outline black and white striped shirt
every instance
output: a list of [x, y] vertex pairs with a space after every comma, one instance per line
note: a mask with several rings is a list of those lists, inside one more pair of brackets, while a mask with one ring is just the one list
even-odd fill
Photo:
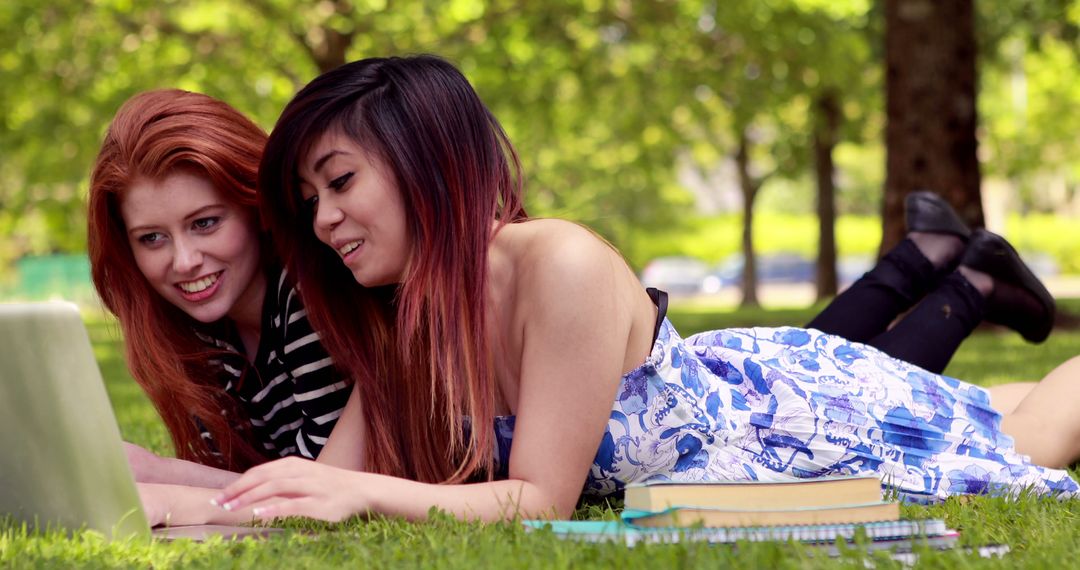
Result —
[[[251, 366], [239, 348], [242, 344], [234, 326], [216, 335], [198, 334], [205, 342], [233, 353], [219, 361], [224, 371], [226, 393], [237, 399], [248, 414], [257, 445], [262, 445], [267, 455], [282, 457], [296, 455], [314, 459], [322, 450], [348, 399], [350, 387], [336, 370], [311, 325], [296, 289], [287, 277], [287, 272], [283, 269], [267, 273], [267, 290], [262, 312], [262, 326], [257, 354]], [[241, 383], [242, 370], [249, 366], [253, 367]]]

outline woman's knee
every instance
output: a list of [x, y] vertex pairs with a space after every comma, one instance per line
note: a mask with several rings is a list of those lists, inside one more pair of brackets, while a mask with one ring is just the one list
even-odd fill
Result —
[[1015, 383], [1004, 384], [993, 386], [987, 388], [990, 396], [991, 407], [1003, 415], [1010, 414], [1016, 410], [1020, 403], [1032, 390], [1038, 384], [1034, 382], [1017, 382]]

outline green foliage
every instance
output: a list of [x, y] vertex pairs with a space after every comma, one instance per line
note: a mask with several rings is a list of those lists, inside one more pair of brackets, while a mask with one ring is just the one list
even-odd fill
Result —
[[81, 250], [86, 227], [81, 213], [88, 172], [107, 122], [121, 102], [138, 90], [170, 86], [202, 91], [230, 102], [268, 128], [290, 94], [321, 70], [358, 57], [429, 51], [457, 61], [500, 118], [520, 149], [529, 189], [529, 204], [535, 214], [564, 216], [588, 224], [635, 255], [633, 234], [676, 225], [692, 204], [688, 194], [675, 183], [673, 156], [687, 146], [706, 164], [732, 152], [732, 130], [752, 124], [768, 143], [756, 157], [764, 167], [796, 176], [806, 168], [808, 89], [822, 84], [856, 84], [869, 48], [855, 31], [864, 23], [865, 2], [827, 3], [814, 2], [746, 3], [723, 7], [708, 1], [677, 3], [655, 0], [632, 3], [564, 0], [539, 4], [461, 1], [354, 2], [328, 1], [297, 6], [282, 0], [170, 0], [115, 0], [89, 4], [68, 0], [41, 9], [37, 2], [12, 0], [0, 12], [0, 37], [14, 48], [0, 57], [3, 74], [0, 147], [10, 159], [0, 165], [0, 235], [14, 238], [1, 241], [0, 261], [31, 253]]
[[[81, 251], [85, 246], [84, 198], [89, 171], [105, 128], [118, 106], [135, 92], [160, 86], [199, 90], [228, 101], [269, 129], [288, 97], [320, 71], [362, 56], [435, 52], [459, 64], [515, 140], [525, 170], [529, 208], [535, 215], [564, 217], [584, 222], [621, 247], [637, 266], [657, 252], [689, 253], [714, 260], [729, 248], [706, 249], [702, 242], [673, 237], [701, 233], [691, 195], [676, 181], [676, 156], [705, 171], [732, 157], [741, 133], [749, 134], [751, 175], [768, 180], [757, 207], [782, 213], [812, 212], [814, 200], [811, 154], [815, 101], [828, 93], [839, 97], [843, 117], [836, 151], [838, 202], [841, 214], [873, 215], [879, 212], [884, 160], [880, 1], [773, 0], [769, 2], [566, 0], [538, 3], [466, 0], [326, 0], [299, 4], [283, 0], [101, 0], [96, 2], [9, 0], [0, 7], [0, 153], [0, 265], [25, 255]], [[1022, 209], [1046, 212], [1074, 197], [1078, 179], [1075, 107], [1080, 103], [1076, 73], [1078, 5], [1070, 0], [1020, 0], [1004, 6], [980, 2], [982, 152], [989, 175], [1009, 180], [1022, 190]], [[1060, 188], [1054, 195], [1043, 190], [1050, 182]], [[809, 242], [796, 248], [811, 253]]]
[[85, 225], [82, 202], [89, 170], [105, 128], [119, 104], [137, 91], [157, 87], [177, 87], [201, 91], [226, 100], [268, 128], [291, 94], [320, 71], [348, 60], [377, 55], [435, 52], [459, 63], [519, 146], [530, 191], [530, 205], [537, 214], [563, 216], [586, 222], [613, 240], [632, 229], [674, 222], [672, 211], [689, 203], [674, 183], [670, 158], [676, 141], [666, 129], [670, 94], [650, 89], [663, 50], [635, 36], [637, 29], [649, 30], [653, 12], [671, 11], [665, 1], [637, 6], [570, 2], [521, 5], [509, 1], [488, 3], [463, 0], [450, 3], [416, 0], [401, 2], [322, 2], [300, 5], [280, 0], [175, 0], [164, 2], [121, 0], [91, 4], [69, 0], [42, 7], [36, 2], [13, 0], [0, 9], [0, 40], [12, 48], [1, 56], [0, 150], [7, 156], [0, 169], [0, 262], [29, 253], [78, 250], [84, 247]]
[[979, 105], [984, 131], [980, 137], [981, 162], [987, 174], [1006, 181], [1019, 191], [1018, 207], [1024, 211], [1052, 212], [1064, 203], [1075, 202], [1077, 185], [1080, 181], [1080, 165], [1074, 158], [1080, 150], [1076, 135], [1079, 125], [1075, 112], [1080, 96], [1077, 86], [1077, 58], [1080, 53], [1077, 41], [1080, 36], [1080, 4], [1072, 0], [1023, 0], [998, 6], [978, 2], [978, 23], [983, 56]]

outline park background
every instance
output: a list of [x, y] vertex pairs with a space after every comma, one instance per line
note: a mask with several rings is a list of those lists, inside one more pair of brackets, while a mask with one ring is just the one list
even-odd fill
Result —
[[[176, 87], [209, 93], [236, 106], [268, 130], [291, 94], [320, 72], [361, 57], [425, 52], [439, 54], [460, 66], [506, 128], [521, 155], [532, 214], [564, 217], [588, 224], [620, 247], [638, 272], [656, 258], [691, 257], [710, 267], [740, 253], [750, 264], [792, 252], [815, 263], [816, 285], [775, 303], [806, 305], [835, 293], [848, 258], [867, 263], [902, 236], [902, 196], [919, 187], [941, 192], [969, 222], [1005, 234], [1054, 286], [1080, 274], [1080, 158], [1076, 134], [1080, 125], [1080, 3], [1069, 0], [553, 0], [547, 1], [285, 0], [4, 0], [0, 10], [0, 299], [67, 298], [85, 303], [89, 331], [123, 437], [166, 455], [172, 450], [164, 426], [125, 368], [123, 340], [114, 322], [97, 309], [86, 265], [85, 199], [89, 172], [108, 122], [124, 99], [147, 88]], [[253, 543], [109, 543], [94, 533], [31, 535], [17, 527], [0, 528], [0, 567], [324, 567], [329, 565], [466, 568], [487, 567], [900, 567], [886, 556], [853, 549], [836, 561], [794, 544], [763, 544], [721, 549], [695, 543], [642, 547], [567, 544], [546, 533], [527, 534], [516, 524], [479, 525], [437, 517], [425, 524], [355, 519], [335, 526], [289, 521], [286, 526], [318, 530]], [[943, 517], [967, 547], [999, 542], [1013, 549], [1003, 560], [985, 560], [965, 550], [921, 554], [921, 562], [934, 567], [1058, 567], [1080, 557], [1080, 501], [1061, 502], [1028, 496], [1016, 501], [964, 496], [930, 507], [903, 505], [904, 517]], [[965, 343], [946, 373], [984, 385], [1040, 377], [1080, 348], [1080, 332], [1066, 326], [1035, 347], [1006, 331], [981, 329]], [[822, 305], [761, 311], [771, 284], [742, 283], [716, 306], [698, 296], [673, 305], [670, 317], [683, 332], [728, 326], [800, 324]], [[617, 503], [580, 508], [578, 518], [617, 517]], [[1064, 313], [1080, 313], [1079, 293], [1058, 298]]]
[[[603, 0], [503, 1], [329, 0], [302, 2], [275, 0], [62, 0], [47, 2], [8, 0], [0, 8], [0, 199], [0, 298], [93, 298], [86, 265], [85, 197], [90, 169], [108, 122], [123, 100], [146, 88], [179, 87], [221, 97], [269, 129], [294, 91], [321, 72], [360, 57], [413, 53], [438, 53], [460, 66], [507, 129], [522, 158], [531, 213], [573, 219], [593, 227], [619, 247], [639, 273], [656, 257], [690, 256], [712, 271], [744, 258], [752, 268], [775, 256], [794, 254], [815, 264], [817, 287], [778, 302], [803, 304], [832, 295], [854, 268], [864, 268], [902, 233], [902, 195], [920, 187], [941, 192], [973, 223], [1006, 235], [1057, 290], [1072, 294], [1070, 275], [1080, 273], [1080, 163], [1078, 131], [1080, 7], [1067, 0], [1019, 0], [1010, 2], [826, 0]], [[752, 306], [758, 301], [757, 270], [743, 272], [726, 299]]]

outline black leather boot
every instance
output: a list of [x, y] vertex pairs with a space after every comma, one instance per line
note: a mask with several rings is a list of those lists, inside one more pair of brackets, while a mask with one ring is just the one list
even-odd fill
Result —
[[987, 299], [986, 320], [1006, 326], [1020, 333], [1025, 340], [1035, 343], [1043, 342], [1052, 330], [1055, 313], [1055, 303], [1051, 294], [1022, 260], [1017, 252], [1003, 237], [982, 229], [977, 229], [972, 234], [960, 264], [990, 275], [995, 281], [993, 292]]
[[907, 231], [953, 234], [967, 241], [971, 235], [971, 231], [947, 201], [931, 191], [922, 190], [913, 192], [907, 195], [905, 199], [905, 220]]

